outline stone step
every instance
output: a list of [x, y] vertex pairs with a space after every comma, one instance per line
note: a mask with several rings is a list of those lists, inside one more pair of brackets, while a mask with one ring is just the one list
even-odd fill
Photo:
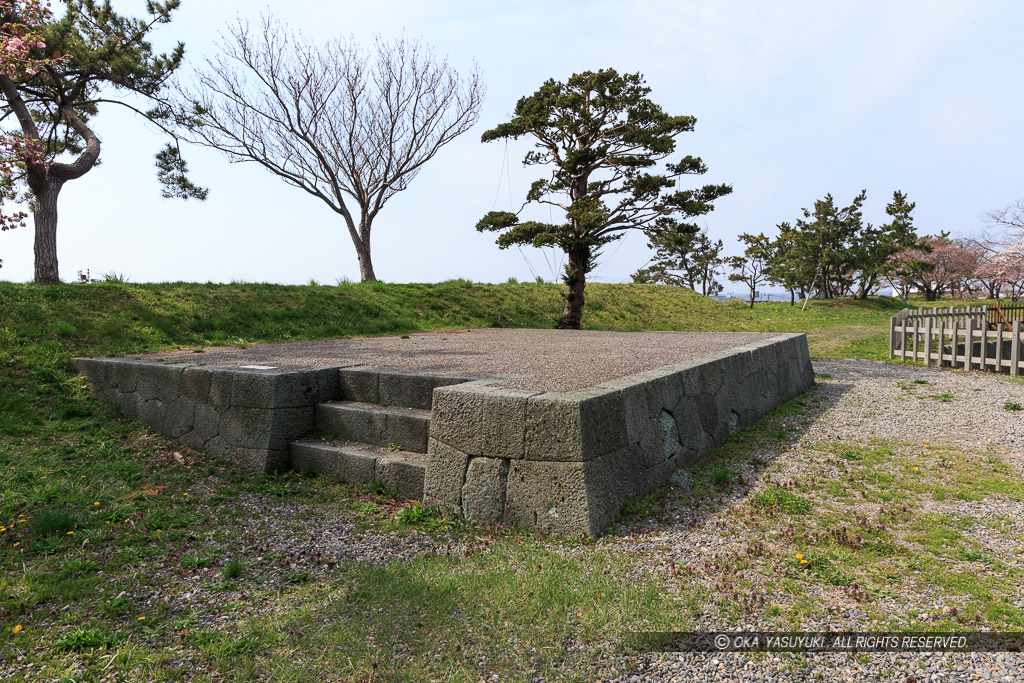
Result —
[[423, 409], [392, 406], [384, 406], [368, 403], [349, 401], [319, 403], [316, 408], [316, 429], [322, 436], [383, 447], [398, 447], [405, 452], [426, 453], [431, 411]]
[[341, 398], [350, 401], [406, 407], [429, 410], [432, 404], [432, 392], [436, 388], [472, 381], [477, 377], [450, 375], [437, 376], [379, 369], [361, 366], [344, 368], [339, 371]]
[[328, 476], [347, 483], [371, 484], [377, 482], [387, 491], [412, 499], [422, 500], [427, 457], [421, 453], [395, 452], [369, 444], [317, 439], [303, 439], [290, 443], [291, 468], [297, 471], [311, 470], [321, 476]]

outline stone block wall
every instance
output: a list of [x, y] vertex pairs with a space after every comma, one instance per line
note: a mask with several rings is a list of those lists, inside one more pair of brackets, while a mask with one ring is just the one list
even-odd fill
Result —
[[[289, 444], [315, 431], [317, 404], [342, 399], [431, 409], [422, 500], [480, 523], [512, 525], [562, 536], [599, 533], [617, 518], [623, 505], [665, 484], [676, 469], [697, 462], [739, 428], [751, 425], [770, 409], [794, 398], [814, 382], [805, 335], [790, 333], [568, 393], [500, 389], [500, 380], [429, 376], [380, 371], [356, 365], [310, 370], [269, 370], [189, 366], [121, 359], [81, 358], [74, 360], [101, 400], [118, 408], [123, 414], [199, 450], [226, 458], [242, 469], [264, 472], [290, 468]], [[397, 470], [387, 476], [392, 485], [412, 479]]]
[[813, 373], [805, 336], [793, 333], [571, 392], [527, 392], [498, 388], [492, 379], [434, 389], [424, 501], [478, 522], [511, 524], [557, 535], [597, 534], [616, 519], [623, 505], [663, 485], [675, 470], [701, 459], [740, 427], [751, 425], [770, 409], [791, 399], [813, 384]]
[[211, 368], [107, 358], [76, 358], [76, 369], [86, 376], [100, 400], [116, 407], [126, 416], [199, 450], [228, 459], [242, 469], [261, 472], [283, 470], [289, 468], [289, 443], [314, 431], [316, 404], [338, 398], [340, 391], [339, 368], [298, 371]]

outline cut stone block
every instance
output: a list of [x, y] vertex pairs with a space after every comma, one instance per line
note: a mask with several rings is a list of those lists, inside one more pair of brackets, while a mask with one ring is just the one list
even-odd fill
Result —
[[462, 492], [462, 511], [465, 518], [478, 523], [497, 524], [503, 522], [505, 506], [507, 477], [509, 470], [509, 460], [494, 458], [479, 457], [470, 459]]
[[316, 422], [318, 431], [322, 434], [352, 441], [387, 447], [394, 444], [409, 452], [426, 453], [430, 421], [429, 412], [420, 409], [393, 407], [384, 407], [370, 404], [349, 402], [329, 402], [319, 404], [316, 409]]
[[489, 396], [489, 388], [486, 382], [474, 382], [455, 386], [434, 389], [431, 416], [431, 437], [468, 455], [482, 455], [482, 429], [484, 408]]
[[434, 385], [434, 380], [433, 376], [409, 373], [379, 372], [379, 403], [388, 405], [430, 410]]
[[425, 505], [439, 507], [445, 510], [461, 510], [462, 490], [465, 479], [469, 458], [467, 454], [451, 447], [431, 437], [429, 444], [424, 486], [424, 497], [423, 501]]
[[373, 369], [355, 368], [346, 368], [339, 371], [340, 398], [351, 401], [379, 404], [379, 388], [378, 371]]
[[370, 485], [375, 480], [376, 466], [380, 454], [376, 450], [345, 444], [339, 444], [326, 441], [310, 440], [300, 440], [292, 443], [290, 447], [291, 465], [294, 470], [301, 471], [311, 470], [321, 476], [328, 476], [347, 483]]
[[398, 454], [383, 456], [377, 462], [375, 477], [385, 490], [397, 493], [407, 498], [421, 500], [424, 494], [424, 483], [425, 461], [402, 456]]
[[599, 533], [602, 529], [591, 524], [583, 462], [546, 462], [527, 460], [511, 461], [507, 479], [505, 510], [505, 523], [545, 533], [566, 536]]

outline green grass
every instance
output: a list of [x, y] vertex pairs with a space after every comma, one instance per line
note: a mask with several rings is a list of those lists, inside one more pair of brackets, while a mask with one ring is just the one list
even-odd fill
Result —
[[[888, 331], [889, 319], [905, 307], [900, 299], [886, 297], [875, 297], [862, 301], [840, 300], [812, 300], [803, 312], [799, 301], [794, 307], [787, 302], [769, 302], [758, 304], [751, 310], [739, 302], [727, 302], [733, 310], [746, 312], [763, 329], [782, 332], [802, 332], [807, 334], [812, 356], [827, 358], [854, 358], [874, 360], [887, 360], [889, 337]], [[921, 302], [911, 300], [911, 306], [921, 306]]]
[[782, 487], [771, 487], [751, 497], [751, 503], [757, 507], [770, 509], [775, 508], [790, 514], [807, 514], [813, 509], [813, 503], [809, 500]]
[[[673, 507], [715, 510], [723, 496], [737, 496], [737, 518], [766, 534], [766, 546], [713, 569], [735, 584], [727, 596], [673, 566], [661, 575], [637, 574], [637, 557], [592, 539], [551, 540], [524, 533], [478, 528], [372, 489], [294, 473], [260, 476], [234, 471], [224, 462], [189, 450], [125, 419], [96, 401], [73, 370], [72, 357], [272, 342], [472, 327], [552, 327], [561, 309], [560, 286], [535, 283], [481, 285], [459, 280], [433, 285], [132, 285], [114, 278], [108, 283], [46, 287], [0, 283], [0, 624], [0, 668], [21, 661], [43, 680], [229, 678], [476, 681], [496, 672], [509, 679], [584, 680], [618, 634], [632, 629], [684, 630], [704, 614], [727, 615], [739, 624], [755, 598], [732, 571], [786, 571], [777, 584], [793, 601], [764, 606], [766, 614], [790, 626], [821, 608], [806, 596], [807, 583], [876, 595], [911, 571], [931, 590], [957, 592], [994, 627], [1020, 628], [1020, 613], [1003, 599], [1022, 578], [974, 542], [962, 519], [901, 513], [888, 521], [901, 537], [869, 531], [856, 549], [836, 535], [849, 505], [905, 500], [952, 502], [1021, 495], [1019, 476], [998, 458], [965, 461], [962, 453], [934, 449], [924, 455], [905, 444], [822, 445], [822, 455], [847, 467], [843, 482], [778, 481], [747, 497], [741, 472], [756, 452], [781, 453], [823, 406], [813, 391], [778, 409], [724, 445], [680, 482], [627, 505], [620, 525], [624, 530], [671, 524]], [[899, 301], [812, 302], [805, 313], [787, 304], [723, 305], [675, 288], [633, 285], [589, 285], [584, 323], [590, 329], [674, 329], [807, 332], [815, 357], [883, 358], [888, 317], [903, 307]], [[266, 548], [260, 534], [241, 534], [257, 503], [286, 518], [276, 532], [301, 538], [321, 518], [390, 539], [435, 536], [445, 552], [378, 564], [329, 563], [302, 550]], [[794, 552], [807, 553], [809, 569], [801, 572], [791, 559]], [[983, 563], [987, 572], [957, 570], [958, 562]], [[758, 473], [775, 467], [758, 459]], [[779, 536], [792, 524], [798, 536]], [[803, 531], [822, 536], [802, 541]]]
[[225, 580], [230, 580], [238, 577], [242, 574], [243, 566], [242, 561], [236, 558], [229, 561], [223, 568], [221, 572], [222, 575]]

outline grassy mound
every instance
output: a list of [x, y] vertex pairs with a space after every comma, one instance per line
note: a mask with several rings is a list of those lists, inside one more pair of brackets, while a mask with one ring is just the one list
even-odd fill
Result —
[[[561, 285], [531, 283], [491, 285], [456, 280], [435, 284], [344, 284], [337, 286], [288, 286], [265, 284], [104, 284], [46, 286], [0, 283], [0, 435], [25, 433], [43, 420], [89, 419], [95, 406], [74, 374], [72, 359], [75, 355], [116, 355], [181, 347], [362, 336], [469, 327], [553, 328], [562, 307]], [[897, 300], [882, 298], [863, 302], [847, 301], [813, 302], [806, 312], [786, 303], [760, 304], [752, 310], [740, 303], [720, 303], [685, 289], [668, 286], [588, 284], [584, 326], [589, 329], [808, 332], [815, 356], [884, 358], [887, 319], [903, 305]]]
[[[23, 433], [44, 419], [59, 420], [90, 416], [90, 401], [83, 401], [84, 387], [74, 374], [72, 359], [74, 355], [114, 355], [187, 346], [334, 338], [468, 327], [552, 327], [561, 311], [560, 286], [549, 284], [480, 285], [460, 280], [436, 284], [355, 284], [335, 286], [286, 286], [263, 284], [213, 285], [179, 283], [136, 285], [114, 283], [41, 287], [0, 282], [0, 435]], [[595, 284], [588, 287], [586, 326], [593, 329], [663, 329], [752, 330], [760, 325], [749, 314], [678, 288]]]

